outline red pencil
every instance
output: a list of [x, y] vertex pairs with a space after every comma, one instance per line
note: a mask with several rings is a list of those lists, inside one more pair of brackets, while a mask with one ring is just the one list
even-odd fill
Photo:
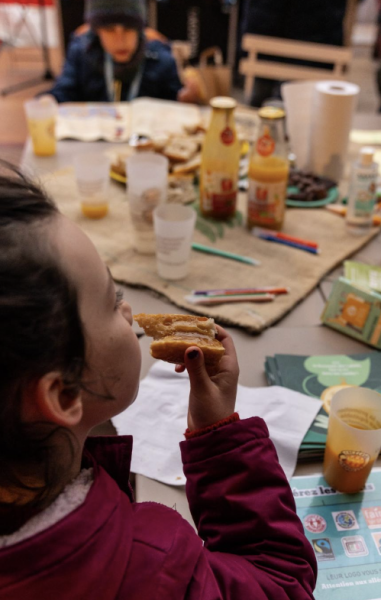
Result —
[[314, 242], [289, 235], [283, 233], [256, 227], [251, 231], [256, 235], [264, 235], [269, 236], [299, 244], [312, 248], [316, 249], [318, 248], [318, 244]]
[[276, 232], [276, 236], [280, 239], [282, 239], [304, 245], [308, 247], [314, 248], [318, 249], [318, 244], [314, 242], [306, 240], [285, 234], [281, 232]]

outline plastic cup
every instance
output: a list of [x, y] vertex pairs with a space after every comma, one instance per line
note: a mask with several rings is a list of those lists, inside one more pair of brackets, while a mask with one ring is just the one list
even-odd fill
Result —
[[332, 399], [330, 410], [328, 432], [324, 459], [323, 474], [328, 484], [338, 491], [346, 493], [356, 493], [363, 489], [374, 462], [378, 457], [381, 445], [381, 394], [373, 390], [360, 387], [352, 387], [343, 389], [336, 393]]
[[166, 204], [155, 209], [154, 214], [154, 221], [156, 240], [157, 268], [159, 276], [168, 280], [177, 280], [186, 277], [188, 273], [189, 259], [193, 234], [196, 218], [196, 214], [193, 209], [181, 205], [171, 204]]
[[108, 190], [109, 188], [109, 174], [110, 162], [108, 158], [101, 154], [95, 153], [80, 154], [74, 157], [74, 164], [77, 186], [80, 197], [82, 213], [87, 217], [94, 219], [100, 219], [107, 215], [109, 208]]
[[156, 246], [153, 219], [153, 211], [167, 200], [168, 176], [168, 158], [149, 152], [137, 154], [127, 158], [126, 163], [128, 194], [133, 235], [132, 243], [136, 251], [143, 254], [154, 254]]
[[32, 140], [33, 148], [34, 153], [38, 156], [53, 156], [56, 152], [56, 144], [55, 131], [57, 111], [57, 103], [52, 96], [29, 100], [24, 103], [25, 112], [26, 114], [29, 132]]

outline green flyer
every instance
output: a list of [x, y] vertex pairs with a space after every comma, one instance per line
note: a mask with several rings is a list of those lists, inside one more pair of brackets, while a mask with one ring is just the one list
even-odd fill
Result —
[[290, 482], [297, 508], [297, 512], [303, 524], [305, 533], [313, 548], [318, 562], [318, 578], [314, 596], [316, 600], [381, 600], [381, 469], [376, 468], [371, 473], [363, 491], [357, 494], [342, 494], [329, 487], [322, 476], [294, 477]]

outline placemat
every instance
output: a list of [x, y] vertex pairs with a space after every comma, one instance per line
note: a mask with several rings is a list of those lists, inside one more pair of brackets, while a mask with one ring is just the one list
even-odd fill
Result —
[[[103, 259], [108, 265], [115, 280], [129, 285], [147, 287], [165, 296], [180, 308], [212, 317], [221, 324], [241, 327], [252, 333], [257, 333], [275, 323], [311, 292], [325, 275], [345, 259], [357, 251], [378, 233], [378, 228], [373, 228], [369, 234], [362, 236], [352, 236], [347, 233], [344, 220], [324, 209], [288, 209], [283, 229], [284, 233], [318, 242], [321, 252], [319, 256], [289, 247], [261, 240], [252, 236], [244, 226], [244, 220], [247, 197], [245, 193], [240, 194], [237, 215], [233, 221], [226, 223], [203, 219], [198, 216], [194, 241], [261, 260], [261, 266], [253, 266], [216, 256], [207, 255], [196, 251], [191, 252], [189, 275], [183, 280], [175, 282], [164, 281], [157, 276], [155, 256], [138, 255], [133, 249], [130, 242], [130, 223], [127, 197], [124, 186], [110, 182], [110, 211], [108, 216], [101, 220], [91, 220], [82, 216], [72, 167], [45, 175], [41, 182], [64, 214], [77, 223], [92, 240]], [[272, 302], [260, 304], [249, 302], [209, 307], [194, 306], [185, 301], [184, 297], [194, 289], [237, 288], [248, 286], [286, 286], [290, 288], [289, 294], [279, 296]], [[134, 312], [144, 312], [144, 306], [134, 306]]]

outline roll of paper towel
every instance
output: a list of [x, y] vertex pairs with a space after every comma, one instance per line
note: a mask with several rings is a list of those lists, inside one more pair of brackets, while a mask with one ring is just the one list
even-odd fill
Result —
[[350, 130], [359, 92], [359, 87], [351, 83], [340, 81], [320, 81], [315, 86], [312, 103], [312, 115], [310, 127], [310, 147], [309, 167], [314, 174], [328, 177], [338, 182], [342, 177], [347, 155]]
[[342, 176], [347, 155], [347, 151], [352, 119], [356, 105], [359, 89], [357, 85], [342, 81], [327, 80], [318, 82], [292, 82], [282, 84], [281, 88], [286, 110], [286, 123], [292, 151], [296, 154], [296, 162], [299, 169], [314, 171], [315, 175], [327, 176], [338, 182]]

